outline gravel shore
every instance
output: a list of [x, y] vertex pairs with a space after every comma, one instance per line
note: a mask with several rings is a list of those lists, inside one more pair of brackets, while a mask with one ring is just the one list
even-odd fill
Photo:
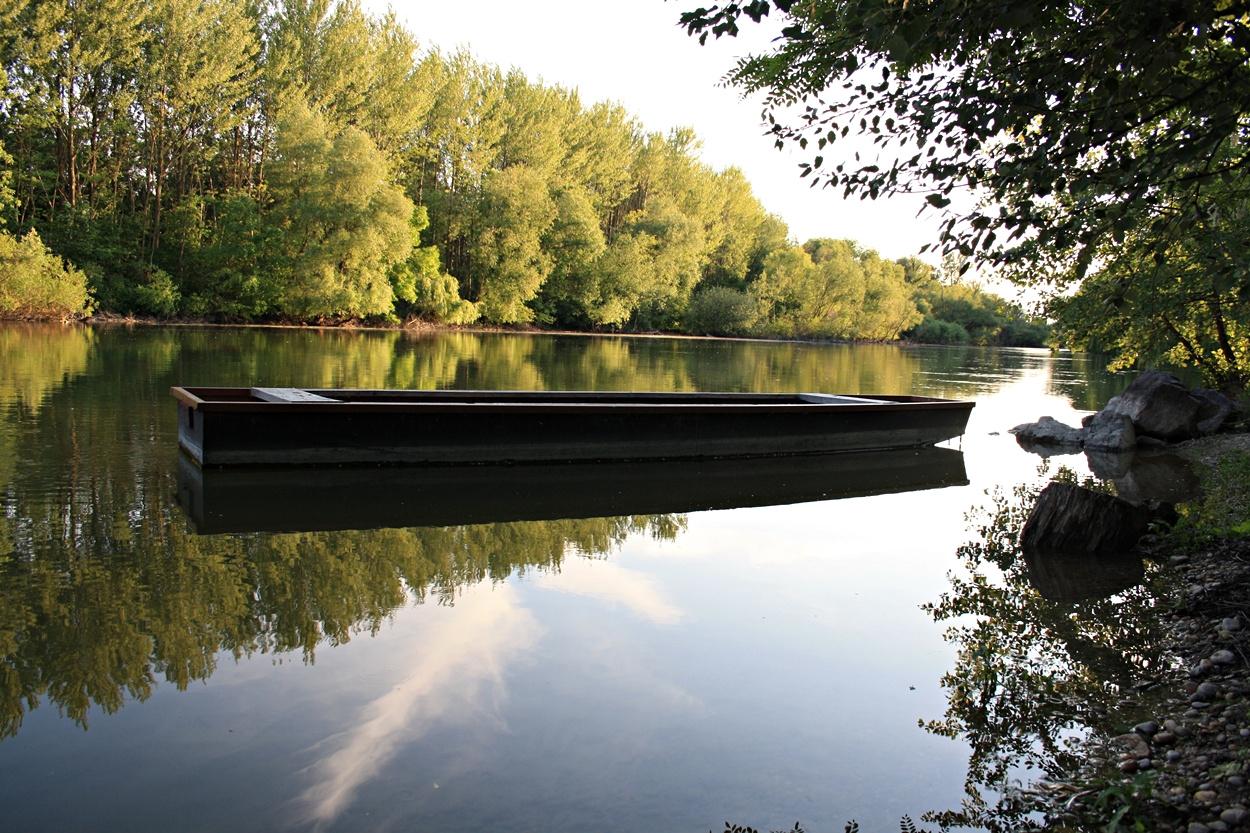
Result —
[[[1140, 698], [1153, 704], [1151, 718], [1138, 723], [1132, 731], [1116, 737], [1090, 739], [1087, 767], [1064, 782], [1039, 785], [1051, 795], [1047, 815], [1053, 828], [1102, 829], [1115, 820], [1109, 829], [1196, 833], [1212, 831], [1250, 831], [1250, 539], [1219, 540], [1191, 552], [1180, 552], [1165, 541], [1154, 544], [1146, 554], [1168, 565], [1171, 572], [1172, 597], [1158, 606], [1168, 628], [1169, 650], [1176, 660], [1175, 670], [1156, 680], [1142, 682]], [[1227, 454], [1250, 449], [1250, 434], [1222, 435], [1191, 443], [1179, 450], [1189, 458], [1209, 466]]]

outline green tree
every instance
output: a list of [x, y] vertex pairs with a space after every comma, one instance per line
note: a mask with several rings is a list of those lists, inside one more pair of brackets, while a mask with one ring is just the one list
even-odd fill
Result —
[[1163, 362], [1199, 368], [1207, 382], [1237, 396], [1243, 392], [1250, 381], [1250, 285], [1246, 271], [1250, 256], [1250, 226], [1246, 220], [1244, 203], [1230, 203], [1228, 213], [1211, 212], [1190, 229], [1185, 238], [1173, 244], [1160, 261], [1146, 254], [1131, 234], [1121, 255], [1111, 259], [1071, 296], [1054, 299], [1048, 307], [1069, 343], [1076, 347], [1114, 353], [1113, 367], [1129, 367], [1135, 364]]
[[175, 209], [180, 233], [163, 265], [176, 271], [180, 277], [188, 248], [198, 245], [204, 214], [198, 196], [213, 189], [210, 167], [223, 140], [236, 125], [249, 116], [253, 102], [248, 98], [256, 77], [255, 64], [259, 49], [247, 7], [239, 0], [154, 0], [150, 8], [141, 68], [137, 80], [135, 109], [142, 124], [140, 151], [147, 180], [144, 194], [150, 206], [146, 212], [146, 253], [150, 263], [156, 260], [163, 230], [164, 210]]
[[542, 247], [542, 239], [554, 222], [558, 212], [540, 172], [520, 164], [493, 173], [485, 180], [480, 206], [479, 230], [474, 241], [473, 255], [481, 277], [476, 299], [486, 319], [499, 323], [525, 322], [532, 319], [534, 313], [527, 305], [537, 294], [552, 267], [552, 260]]
[[413, 240], [410, 222], [414, 208], [401, 189], [389, 184], [386, 160], [361, 130], [349, 126], [330, 139], [325, 121], [303, 105], [292, 105], [278, 128], [276, 157], [269, 170], [274, 206], [267, 219], [280, 234], [271, 263], [281, 285], [278, 310], [302, 318], [349, 316], [390, 316], [393, 311], [393, 291], [389, 275], [390, 269], [410, 256]]
[[[437, 248], [433, 246], [414, 247], [409, 258], [392, 268], [391, 279], [395, 298], [416, 314], [430, 316], [436, 320], [450, 324], [467, 324], [477, 319], [479, 314], [477, 305], [460, 298], [458, 281], [441, 270], [441, 264]], [[415, 240], [428, 225], [426, 206], [418, 206], [413, 214], [410, 226]]]

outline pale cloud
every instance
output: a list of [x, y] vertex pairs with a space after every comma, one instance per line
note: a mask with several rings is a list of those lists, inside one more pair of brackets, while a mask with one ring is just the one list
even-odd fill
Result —
[[437, 725], [496, 711], [495, 705], [505, 696], [504, 673], [509, 662], [533, 648], [542, 631], [530, 610], [520, 606], [513, 587], [480, 585], [459, 596], [453, 611], [429, 617], [431, 621], [409, 637], [412, 644], [407, 653], [411, 670], [402, 681], [363, 709], [355, 726], [322, 742], [332, 751], [309, 768], [316, 780], [299, 798], [301, 820], [318, 828], [334, 820], [354, 799], [357, 789], [375, 776], [395, 755], [400, 746], [418, 740]]
[[683, 611], [666, 600], [657, 582], [652, 576], [634, 571], [606, 561], [580, 558], [566, 558], [559, 571], [544, 573], [535, 581], [538, 587], [596, 599], [614, 606], [623, 606], [635, 614], [656, 624], [667, 625], [675, 624], [686, 616]]

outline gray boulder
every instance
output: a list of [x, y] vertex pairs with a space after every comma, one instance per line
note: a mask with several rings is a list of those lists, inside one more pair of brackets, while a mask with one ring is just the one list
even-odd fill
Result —
[[1146, 371], [1136, 378], [1122, 394], [1109, 402], [1103, 412], [1123, 414], [1131, 419], [1137, 434], [1172, 442], [1191, 438], [1197, 434], [1199, 403], [1177, 377], [1160, 371]]
[[1133, 504], [1112, 495], [1090, 490], [1068, 483], [1051, 482], [1041, 493], [1021, 532], [1021, 545], [1026, 553], [1110, 554], [1130, 551], [1147, 531], [1155, 515], [1147, 507]]
[[1204, 435], [1214, 433], [1220, 430], [1234, 412], [1235, 404], [1229, 397], [1215, 390], [1203, 388], [1195, 388], [1188, 393], [1199, 403], [1199, 409], [1197, 415], [1197, 430], [1199, 434]]
[[1126, 415], [1107, 410], [1103, 410], [1082, 421], [1085, 426], [1084, 449], [1098, 451], [1121, 452], [1136, 448], [1137, 437], [1132, 420]]
[[1084, 438], [1084, 430], [1071, 427], [1048, 416], [1043, 416], [1037, 422], [1018, 425], [1008, 431], [1015, 436], [1021, 445], [1059, 446], [1080, 447]]

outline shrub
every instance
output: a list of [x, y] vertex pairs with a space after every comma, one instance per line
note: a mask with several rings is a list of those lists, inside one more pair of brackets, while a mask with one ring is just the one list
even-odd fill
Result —
[[972, 343], [969, 332], [959, 324], [927, 316], [921, 324], [904, 334], [905, 338], [919, 343], [932, 344], [946, 344], [951, 345]]
[[728, 287], [716, 286], [705, 290], [695, 295], [690, 302], [683, 319], [683, 328], [686, 332], [703, 335], [738, 335], [747, 332], [756, 319], [757, 313], [755, 301], [748, 293]]
[[0, 231], [0, 318], [31, 320], [68, 320], [82, 318], [91, 313], [92, 305], [85, 275], [73, 266], [67, 264], [44, 245], [36, 232], [32, 229], [22, 239]]

